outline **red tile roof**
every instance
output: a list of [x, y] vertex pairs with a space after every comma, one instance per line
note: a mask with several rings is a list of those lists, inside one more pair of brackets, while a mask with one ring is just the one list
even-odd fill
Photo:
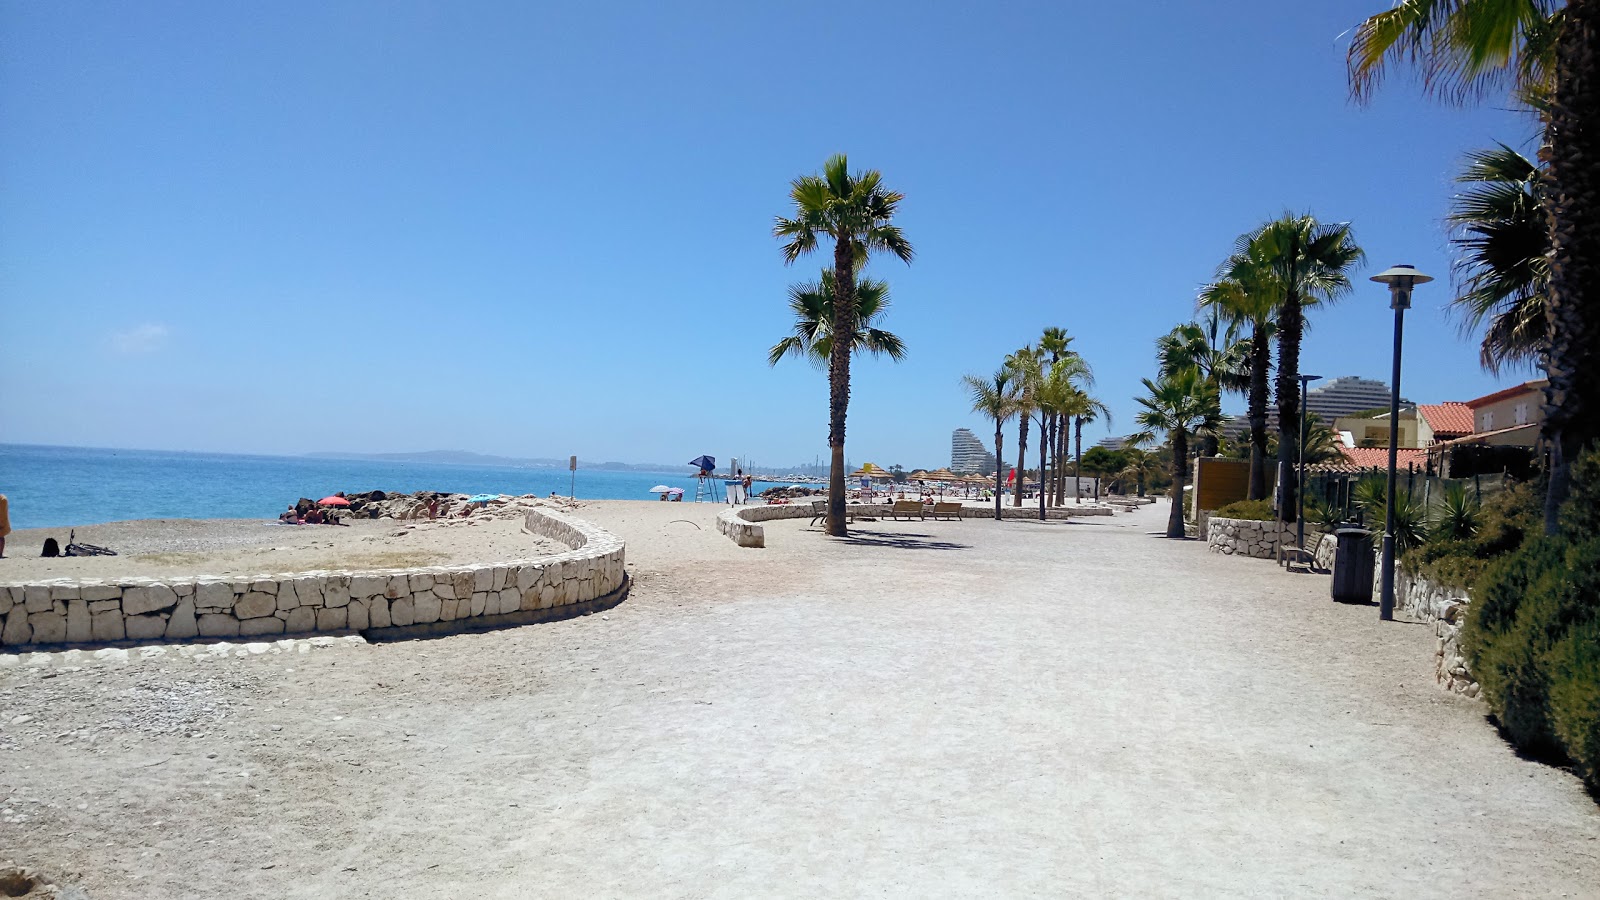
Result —
[[1467, 406], [1475, 409], [1488, 404], [1523, 394], [1542, 390], [1548, 382], [1542, 379], [1527, 382], [1504, 389], [1466, 402]]
[[1472, 408], [1464, 403], [1451, 401], [1439, 404], [1418, 404], [1418, 410], [1438, 439], [1445, 439], [1439, 435], [1465, 435], [1474, 432], [1474, 420]]
[[[1340, 451], [1344, 457], [1342, 461], [1319, 464], [1311, 468], [1323, 471], [1352, 471], [1366, 469], [1387, 469], [1387, 448], [1348, 448], [1340, 447]], [[1426, 465], [1427, 451], [1415, 449], [1398, 449], [1397, 454], [1397, 468], [1406, 468], [1408, 464], [1415, 464], [1419, 469]]]

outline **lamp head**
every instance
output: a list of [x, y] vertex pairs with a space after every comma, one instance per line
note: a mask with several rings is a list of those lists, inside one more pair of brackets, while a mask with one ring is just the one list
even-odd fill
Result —
[[1391, 292], [1391, 309], [1408, 309], [1410, 305], [1412, 286], [1429, 282], [1434, 278], [1416, 270], [1414, 266], [1402, 263], [1371, 277], [1371, 281], [1388, 284]]

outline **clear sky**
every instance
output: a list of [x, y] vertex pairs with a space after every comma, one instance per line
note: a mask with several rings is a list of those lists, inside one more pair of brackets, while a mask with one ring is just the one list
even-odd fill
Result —
[[[918, 252], [913, 266], [879, 259], [871, 269], [894, 286], [889, 326], [909, 343], [907, 362], [860, 361], [850, 413], [849, 458], [910, 467], [948, 464], [952, 428], [993, 429], [968, 411], [958, 376], [986, 372], [1049, 324], [1067, 328], [1095, 370], [1117, 434], [1129, 431], [1140, 378], [1153, 373], [1153, 339], [1192, 314], [1194, 295], [1241, 232], [1286, 209], [1351, 223], [1369, 258], [1353, 297], [1313, 315], [1302, 371], [1388, 379], [1391, 317], [1383, 289], [1365, 277], [1399, 261], [1445, 277], [1451, 262], [1442, 221], [1462, 151], [1500, 139], [1529, 151], [1530, 121], [1489, 104], [1460, 110], [1423, 99], [1409, 78], [1394, 79], [1367, 108], [1348, 100], [1343, 64], [1348, 29], [1387, 0], [1161, 2], [1141, 4], [769, 3], [2, 3], [0, 7], [0, 441], [273, 453], [458, 449], [510, 455], [677, 462], [705, 452], [776, 465], [826, 458], [826, 376], [796, 361], [768, 368], [765, 350], [788, 330], [785, 285], [815, 276], [826, 255], [785, 268], [770, 223], [787, 209], [787, 182], [841, 150], [907, 195], [899, 221]], [[1471, 398], [1528, 376], [1489, 377], [1443, 307], [1451, 293], [1444, 277], [1418, 290], [1408, 324], [1404, 394], [1421, 402]]]

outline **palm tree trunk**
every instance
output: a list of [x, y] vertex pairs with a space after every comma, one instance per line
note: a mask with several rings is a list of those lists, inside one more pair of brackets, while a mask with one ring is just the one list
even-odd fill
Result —
[[1057, 413], [1055, 427], [1053, 433], [1053, 451], [1055, 458], [1055, 479], [1052, 487], [1056, 506], [1064, 505], [1065, 493], [1065, 434], [1067, 417]]
[[1023, 411], [1020, 415], [1018, 457], [1012, 506], [1019, 509], [1022, 505], [1022, 488], [1025, 475], [1026, 454], [1029, 423], [1027, 412]]
[[1081, 505], [1081, 484], [1077, 482], [1081, 477], [1081, 465], [1083, 452], [1082, 441], [1082, 429], [1084, 425], [1084, 417], [1080, 416], [1075, 420], [1076, 448], [1075, 479], [1074, 492], [1077, 498], [1077, 502]]
[[1003, 484], [1003, 433], [1001, 420], [997, 419], [995, 437], [996, 479], [995, 500], [995, 519], [998, 521], [1002, 519], [1002, 493], [1000, 489]]
[[1041, 434], [1039, 444], [1040, 477], [1039, 502], [1040, 521], [1046, 520], [1046, 495], [1048, 491], [1048, 482], [1046, 478], [1046, 460], [1048, 441], [1045, 432], [1049, 431], [1045, 423], [1041, 423]]
[[1303, 332], [1303, 312], [1300, 295], [1296, 286], [1300, 235], [1297, 230], [1291, 237], [1288, 286], [1279, 318], [1279, 355], [1276, 385], [1278, 416], [1278, 464], [1277, 477], [1279, 481], [1277, 519], [1284, 522], [1293, 522], [1295, 518], [1297, 488], [1295, 463], [1297, 456], [1300, 424], [1299, 405], [1299, 355]]
[[1187, 434], [1180, 429], [1171, 434], [1173, 457], [1172, 470], [1173, 482], [1171, 502], [1166, 537], [1170, 539], [1180, 539], [1185, 537], [1183, 514], [1183, 490], [1185, 482], [1188, 449]]
[[1600, 102], [1596, 65], [1600, 60], [1600, 3], [1595, 0], [1569, 0], [1557, 45], [1556, 74], [1541, 159], [1547, 166], [1546, 193], [1551, 240], [1550, 269], [1546, 303], [1549, 341], [1542, 435], [1550, 451], [1549, 485], [1544, 512], [1546, 534], [1559, 532], [1558, 510], [1570, 491], [1570, 468], [1579, 452], [1600, 432], [1600, 411], [1592, 407], [1600, 398], [1600, 311], [1600, 280], [1600, 136], [1593, 124], [1594, 112]]
[[845, 435], [850, 386], [851, 341], [837, 338], [854, 334], [856, 328], [854, 294], [854, 257], [850, 238], [838, 237], [835, 246], [834, 295], [832, 333], [836, 338], [832, 344], [829, 363], [830, 399], [829, 441], [831, 460], [828, 513], [826, 524], [827, 534], [842, 538], [847, 535], [845, 500]]
[[1267, 413], [1270, 359], [1270, 346], [1265, 337], [1265, 328], [1258, 321], [1252, 329], [1250, 382], [1247, 414], [1250, 428], [1250, 463], [1247, 499], [1254, 500], [1265, 499], [1267, 494], [1266, 460], [1267, 444], [1266, 417]]

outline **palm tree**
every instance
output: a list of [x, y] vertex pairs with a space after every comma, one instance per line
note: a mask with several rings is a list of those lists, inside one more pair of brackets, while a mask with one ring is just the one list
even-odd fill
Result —
[[1283, 521], [1294, 521], [1297, 491], [1295, 468], [1298, 444], [1299, 400], [1299, 353], [1304, 330], [1304, 307], [1321, 302], [1332, 302], [1351, 290], [1348, 271], [1365, 258], [1362, 249], [1355, 244], [1348, 223], [1323, 224], [1310, 215], [1286, 215], [1265, 224], [1251, 236], [1252, 255], [1268, 266], [1269, 283], [1279, 304], [1277, 316], [1278, 362], [1275, 387], [1278, 421], [1279, 518]]
[[1164, 433], [1172, 454], [1172, 477], [1171, 502], [1166, 537], [1176, 539], [1185, 537], [1183, 518], [1183, 492], [1188, 461], [1190, 437], [1197, 433], [1214, 430], [1221, 424], [1220, 395], [1215, 386], [1203, 378], [1197, 369], [1187, 368], [1165, 375], [1155, 382], [1142, 379], [1149, 396], [1136, 398], [1143, 409], [1134, 416], [1142, 431], [1130, 439], [1130, 443], [1143, 443], [1153, 439], [1156, 432]]
[[[1081, 477], [1083, 452], [1082, 431], [1085, 424], [1103, 416], [1110, 422], [1110, 410], [1106, 405], [1079, 387], [1073, 391], [1071, 397], [1064, 407], [1066, 414], [1073, 418], [1076, 444], [1076, 463], [1074, 469], [1074, 478]], [[1081, 505], [1081, 495], [1075, 483], [1074, 494]]]
[[[1208, 310], [1210, 318], [1209, 331], [1196, 322], [1182, 323], [1157, 340], [1157, 355], [1160, 374], [1164, 374], [1185, 367], [1196, 367], [1223, 392], [1247, 393], [1249, 386], [1249, 365], [1240, 343], [1232, 339], [1232, 328], [1225, 342], [1218, 333], [1222, 314], [1218, 307], [1212, 305]], [[1216, 435], [1201, 437], [1202, 456], [1216, 455], [1219, 439]]]
[[1123, 450], [1124, 458], [1124, 466], [1117, 474], [1117, 479], [1135, 483], [1138, 497], [1144, 497], [1149, 477], [1159, 470], [1160, 463], [1155, 455], [1135, 447], [1128, 447]]
[[1600, 418], [1591, 407], [1600, 401], [1600, 314], [1593, 294], [1600, 279], [1600, 149], [1592, 123], [1600, 96], [1600, 0], [1409, 0], [1371, 17], [1358, 26], [1347, 57], [1352, 89], [1358, 99], [1372, 95], [1390, 62], [1403, 62], [1419, 67], [1426, 91], [1459, 100], [1508, 84], [1517, 98], [1539, 110], [1545, 127], [1540, 155], [1549, 239], [1549, 267], [1545, 298], [1548, 343], [1544, 363], [1548, 381], [1542, 436], [1550, 448], [1549, 487], [1545, 504], [1545, 531], [1553, 535], [1559, 528], [1557, 511], [1569, 492], [1570, 468], [1580, 449], [1600, 433]]
[[[1044, 430], [1046, 445], [1053, 460], [1051, 470], [1054, 476], [1052, 489], [1057, 506], [1061, 501], [1061, 493], [1064, 489], [1064, 472], [1062, 461], [1065, 455], [1065, 444], [1062, 419], [1059, 413], [1051, 412]], [[1047, 357], [1052, 366], [1068, 356], [1077, 356], [1069, 347], [1073, 339], [1062, 327], [1047, 327], [1043, 331], [1037, 345], [1040, 352]]]
[[[819, 282], [796, 284], [789, 288], [789, 305], [794, 315], [793, 332], [769, 349], [769, 365], [775, 365], [787, 355], [802, 358], [818, 366], [826, 366], [831, 357], [834, 295], [834, 277], [831, 270], [822, 270]], [[852, 344], [852, 352], [859, 355], [863, 350], [874, 355], [884, 355], [897, 362], [906, 356], [906, 346], [900, 337], [878, 327], [891, 304], [888, 284], [881, 280], [863, 279], [857, 282], [855, 293], [857, 330]]]
[[[908, 264], [914, 256], [912, 246], [892, 221], [903, 195], [883, 187], [881, 173], [875, 170], [851, 173], [844, 153], [828, 158], [820, 175], [799, 176], [791, 184], [790, 197], [794, 206], [794, 218], [776, 217], [773, 235], [785, 241], [783, 252], [786, 263], [792, 264], [796, 259], [815, 250], [821, 237], [833, 239], [833, 318], [830, 334], [857, 334], [856, 273], [872, 252], [887, 251]], [[845, 435], [850, 386], [851, 343], [834, 341], [829, 352], [830, 414], [829, 426], [830, 470], [827, 534], [845, 537]]]
[[[1088, 365], [1074, 353], [1055, 361], [1045, 372], [1035, 393], [1035, 401], [1042, 431], [1046, 429], [1046, 423], [1054, 422], [1058, 428], [1080, 406], [1078, 398], [1083, 395], [1075, 382], [1082, 379], [1088, 372]], [[1045, 502], [1047, 493], [1053, 493], [1046, 479], [1046, 450], [1053, 443], [1050, 437], [1042, 436], [1040, 444], [1040, 519], [1046, 519]], [[1059, 448], [1055, 455], [1055, 467], [1052, 471], [1054, 481], [1060, 481], [1061, 455]]]
[[995, 421], [996, 490], [995, 495], [995, 519], [1002, 519], [1002, 496], [999, 488], [1003, 481], [1003, 424], [1017, 413], [1017, 388], [1012, 371], [1003, 366], [987, 379], [973, 375], [964, 375], [962, 381], [968, 390], [973, 412], [979, 412]]
[[1023, 484], [1026, 465], [1026, 455], [1030, 418], [1037, 406], [1037, 392], [1044, 377], [1039, 353], [1030, 346], [1025, 346], [1005, 358], [1004, 366], [1014, 372], [1014, 382], [1017, 387], [1016, 405], [1019, 422], [1018, 460], [1016, 468], [1017, 480], [1014, 489], [1012, 506], [1019, 508], [1022, 504]]
[[1536, 164], [1508, 146], [1500, 143], [1494, 148], [1470, 152], [1456, 182], [1470, 185], [1453, 199], [1448, 220], [1457, 230], [1451, 241], [1462, 252], [1455, 265], [1459, 293], [1452, 304], [1463, 317], [1464, 329], [1475, 330], [1487, 321], [1480, 349], [1480, 360], [1486, 370], [1497, 374], [1503, 367], [1538, 361], [1548, 344], [1545, 296], [1549, 270], [1547, 212], [1540, 199], [1539, 182], [1542, 175]]
[[1203, 288], [1198, 299], [1200, 306], [1219, 313], [1227, 321], [1230, 335], [1236, 335], [1248, 327], [1250, 336], [1237, 342], [1235, 363], [1243, 369], [1251, 447], [1247, 499], [1257, 500], [1266, 498], [1268, 445], [1267, 430], [1271, 338], [1276, 332], [1276, 304], [1269, 282], [1269, 273], [1264, 262], [1254, 256], [1249, 236], [1240, 236], [1233, 253], [1220, 267], [1218, 280]]

